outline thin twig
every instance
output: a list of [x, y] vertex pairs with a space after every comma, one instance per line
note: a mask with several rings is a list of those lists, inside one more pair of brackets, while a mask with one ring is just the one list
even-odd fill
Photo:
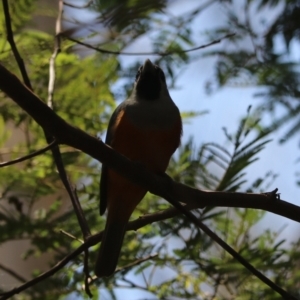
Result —
[[13, 270], [7, 267], [0, 263], [0, 269], [4, 271], [21, 282], [24, 283], [27, 281], [24, 277], [18, 274]]
[[136, 56], [147, 55], [145, 56], [151, 55], [166, 56], [179, 53], [185, 53], [194, 51], [202, 49], [219, 43], [223, 40], [234, 36], [236, 34], [234, 33], [228, 34], [221, 38], [210, 42], [207, 44], [201, 45], [193, 48], [180, 51], [160, 52], [130, 52], [114, 51], [106, 50], [101, 48], [95, 47], [89, 44], [82, 42], [77, 39], [64, 35], [64, 32], [60, 34], [65, 37], [67, 39], [85, 47], [91, 49], [95, 50], [95, 51], [107, 54], [121, 55]]
[[7, 39], [10, 45], [21, 73], [25, 84], [28, 88], [32, 90], [32, 88], [26, 69], [24, 62], [21, 56], [20, 55], [15, 43], [14, 38], [14, 37], [11, 25], [11, 19], [9, 11], [8, 0], [2, 0], [5, 20], [6, 29], [7, 35]]
[[76, 257], [86, 249], [92, 245], [88, 241], [93, 241], [93, 237], [89, 237], [87, 241], [70, 254], [68, 255], [59, 262], [53, 267], [49, 270], [41, 274], [37, 277], [24, 283], [24, 284], [7, 292], [0, 294], [0, 300], [8, 299], [14, 295], [15, 295], [44, 280], [47, 278], [51, 277], [53, 275], [61, 269], [70, 261]]
[[65, 231], [65, 230], [60, 229], [60, 232], [68, 237], [81, 243], [82, 245], [84, 242], [84, 241], [76, 237], [70, 233]]
[[77, 196], [76, 190], [71, 184], [69, 180], [66, 172], [64, 166], [60, 153], [61, 152], [57, 152], [55, 153], [56, 157], [55, 162], [61, 179], [69, 195], [79, 224], [82, 232], [83, 234], [84, 239], [90, 235], [90, 230], [86, 220], [82, 209]]
[[84, 289], [87, 295], [91, 298], [94, 296], [92, 294], [90, 288], [91, 277], [89, 273], [89, 263], [88, 265], [89, 259], [89, 253], [88, 249], [85, 249], [84, 252], [84, 285]]
[[[221, 42], [222, 40], [235, 36], [235, 33], [230, 33], [232, 34], [228, 34], [221, 38], [213, 41], [207, 44], [202, 45], [197, 47], [185, 50], [179, 52], [180, 54], [181, 52], [185, 53], [194, 51], [202, 49], [213, 45]], [[166, 54], [169, 55], [174, 53], [178, 53], [178, 52], [170, 52]]]
[[122, 267], [118, 267], [115, 271], [114, 273], [117, 273], [129, 268], [131, 268], [144, 262], [149, 260], [154, 259], [158, 257], [158, 256], [157, 252], [156, 254], [153, 254], [139, 259], [134, 261], [133, 262], [126, 265]]
[[[124, 270], [131, 268], [140, 264], [146, 261], [157, 258], [158, 256], [158, 254], [156, 252], [155, 254], [149, 255], [145, 257], [138, 259], [124, 266], [120, 267], [119, 267], [115, 270], [114, 274], [121, 272]], [[88, 283], [89, 284], [98, 280], [100, 279], [94, 275]]]
[[[77, 194], [75, 188], [71, 184], [69, 180], [63, 163], [59, 147], [57, 147], [52, 150], [57, 169], [60, 177], [69, 195], [79, 224], [84, 238], [85, 239], [91, 234], [89, 227], [78, 199]], [[53, 99], [55, 79], [55, 62], [56, 58], [60, 51], [61, 37], [60, 39], [61, 26], [63, 10], [63, 1], [59, 0], [59, 8], [58, 15], [56, 23], [56, 31], [54, 51], [52, 55], [50, 60], [49, 73], [49, 86], [48, 90], [49, 92], [48, 101], [48, 105], [53, 109]], [[46, 133], [46, 138], [48, 139], [53, 138]]]
[[47, 105], [51, 108], [53, 109], [53, 98], [54, 94], [55, 78], [55, 64], [56, 58], [61, 51], [61, 39], [60, 34], [62, 30], [61, 26], [62, 26], [63, 5], [63, 4], [62, 0], [59, 0], [59, 4], [58, 2], [59, 7], [58, 12], [58, 16], [56, 22], [56, 28], [55, 33], [56, 33], [55, 37], [54, 46], [54, 50], [51, 56], [49, 66], [49, 73], [48, 94], [48, 98]]
[[1, 163], [0, 164], [0, 168], [11, 165], [24, 161], [39, 155], [47, 151], [55, 146], [57, 146], [57, 144], [56, 140], [53, 140], [50, 144], [45, 147], [41, 149], [31, 153], [23, 157], [18, 158], [13, 160]]

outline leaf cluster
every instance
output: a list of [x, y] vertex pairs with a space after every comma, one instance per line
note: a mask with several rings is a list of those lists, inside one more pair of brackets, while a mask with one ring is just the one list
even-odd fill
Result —
[[[299, 1], [245, 0], [238, 3], [231, 1], [220, 1], [224, 8], [226, 21], [220, 26], [208, 31], [209, 36], [216, 36], [221, 33], [226, 34], [235, 31], [235, 36], [228, 40], [226, 47], [216, 51], [207, 51], [204, 56], [218, 56], [215, 66], [215, 75], [213, 81], [218, 88], [227, 85], [236, 87], [259, 86], [259, 92], [255, 95], [261, 99], [260, 103], [256, 108], [256, 112], [263, 116], [271, 113], [272, 119], [270, 126], [275, 129], [284, 124], [288, 124], [288, 129], [281, 138], [282, 142], [296, 135], [300, 128], [299, 115], [299, 63], [295, 57], [296, 50], [299, 45], [299, 18], [300, 14]], [[208, 92], [212, 92], [212, 84], [210, 82]]]

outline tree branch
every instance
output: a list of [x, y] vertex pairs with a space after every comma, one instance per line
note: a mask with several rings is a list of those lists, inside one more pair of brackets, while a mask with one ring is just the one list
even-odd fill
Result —
[[109, 54], [120, 55], [135, 56], [140, 55], [138, 56], [144, 55], [148, 56], [150, 55], [154, 55], [165, 56], [172, 55], [178, 53], [185, 53], [194, 51], [202, 49], [219, 43], [223, 40], [227, 38], [234, 37], [235, 33], [228, 34], [221, 38], [210, 42], [206, 44], [202, 45], [192, 48], [180, 51], [159, 52], [132, 52], [114, 51], [108, 50], [93, 46], [89, 44], [80, 41], [65, 34], [66, 33], [61, 33], [61, 35], [65, 37], [67, 39], [85, 47], [102, 53]]
[[25, 84], [28, 88], [32, 90], [32, 88], [26, 69], [24, 62], [16, 46], [14, 39], [14, 37], [11, 25], [11, 19], [9, 11], [8, 0], [2, 0], [5, 20], [6, 31], [7, 35], [7, 39], [10, 45], [14, 55], [23, 78]]
[[55, 146], [57, 146], [56, 140], [53, 140], [53, 142], [45, 147], [39, 150], [33, 152], [23, 157], [22, 157], [12, 160], [5, 162], [0, 163], [0, 168], [11, 165], [27, 160], [31, 158], [39, 155], [46, 152], [47, 151]]
[[[120, 267], [117, 268], [114, 273], [115, 274], [127, 269], [129, 269], [142, 263], [149, 260], [152, 260], [158, 257], [158, 254], [156, 253], [154, 254], [152, 254], [145, 257], [143, 257], [132, 262], [124, 266]], [[98, 280], [99, 280], [99, 278], [95, 276], [93, 276], [88, 283], [89, 284], [90, 284]]]
[[0, 263], [0, 269], [4, 271], [16, 279], [23, 283], [27, 282], [26, 281], [26, 279], [22, 276], [18, 274], [13, 270], [7, 267]]
[[[270, 193], [258, 194], [231, 193], [217, 192], [205, 192], [174, 182], [169, 178], [165, 176], [157, 176], [148, 171], [139, 164], [131, 162], [125, 157], [119, 154], [99, 140], [90, 136], [81, 130], [70, 125], [57, 115], [35, 95], [20, 82], [17, 77], [0, 65], [0, 88], [20, 106], [32, 116], [36, 122], [55, 137], [59, 143], [63, 143], [81, 150], [96, 159], [107, 164], [111, 168], [117, 171], [127, 178], [149, 190], [151, 192], [164, 198], [189, 217], [189, 219], [202, 229], [236, 258], [245, 265], [245, 260], [242, 258], [232, 249], [216, 236], [202, 223], [192, 214], [179, 204], [179, 202], [189, 203], [189, 208], [201, 207], [205, 206], [203, 199], [223, 198], [235, 198], [236, 194], [241, 200], [236, 207], [244, 207], [245, 198], [257, 199], [260, 198], [269, 207], [275, 206], [278, 202], [283, 203], [277, 198], [276, 190]], [[283, 297], [293, 299], [292, 296], [288, 295], [285, 291], [275, 285], [271, 282], [273, 284], [272, 288], [281, 294]], [[251, 266], [253, 269], [246, 267], [262, 279], [263, 275]], [[269, 280], [266, 277], [263, 281], [268, 283], [271, 287]], [[207, 204], [211, 206], [213, 204], [208, 202]], [[299, 212], [300, 208], [295, 206]], [[227, 201], [224, 205], [228, 206]]]
[[45, 129], [50, 131], [52, 135], [56, 137], [58, 143], [69, 145], [82, 151], [94, 158], [105, 163], [112, 168], [132, 181], [142, 186], [147, 189], [152, 193], [167, 199], [169, 192], [165, 187], [171, 184], [170, 192], [174, 195], [179, 202], [185, 203], [194, 208], [203, 208], [207, 206], [234, 207], [260, 209], [280, 215], [295, 221], [300, 222], [300, 207], [276, 198], [267, 193], [257, 194], [203, 191], [175, 182], [171, 182], [168, 178], [156, 175], [148, 171], [140, 165], [131, 161], [116, 152], [110, 147], [106, 145], [100, 140], [91, 136], [79, 129], [74, 127], [67, 123], [54, 112], [32, 92], [22, 84], [20, 80], [13, 74], [0, 64], [0, 89], [4, 92], [31, 116], [37, 123]]

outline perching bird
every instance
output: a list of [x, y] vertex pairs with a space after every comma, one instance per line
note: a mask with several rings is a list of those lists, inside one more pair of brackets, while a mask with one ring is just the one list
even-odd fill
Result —
[[[143, 164], [151, 171], [158, 173], [164, 173], [171, 157], [179, 145], [182, 131], [182, 124], [179, 110], [170, 97], [167, 87], [164, 73], [157, 65], [153, 65], [148, 58], [137, 73], [132, 95], [117, 107], [110, 120], [106, 138], [106, 144], [133, 161]], [[102, 168], [100, 187], [100, 215], [104, 213], [107, 207], [108, 211], [106, 225], [95, 268], [95, 274], [99, 277], [112, 275], [116, 268], [128, 221], [135, 208], [145, 195], [147, 190], [125, 178], [116, 172], [110, 169], [104, 164]]]

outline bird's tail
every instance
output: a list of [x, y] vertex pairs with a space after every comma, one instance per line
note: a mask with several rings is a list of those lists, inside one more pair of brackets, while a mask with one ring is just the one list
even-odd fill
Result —
[[127, 223], [125, 222], [115, 222], [109, 223], [107, 222], [104, 233], [95, 267], [95, 273], [97, 277], [109, 276], [113, 274], [116, 268], [126, 229]]

